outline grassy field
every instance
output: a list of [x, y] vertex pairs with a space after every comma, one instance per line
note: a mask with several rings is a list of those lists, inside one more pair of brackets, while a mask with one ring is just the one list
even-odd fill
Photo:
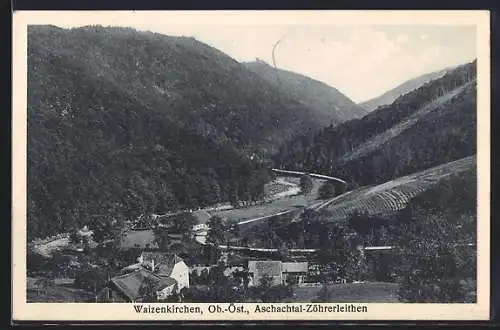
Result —
[[[231, 222], [237, 222], [270, 215], [288, 210], [296, 206], [307, 206], [319, 202], [317, 199], [318, 195], [318, 189], [325, 180], [313, 179], [313, 188], [310, 194], [306, 196], [302, 194], [294, 196], [290, 196], [275, 200], [267, 204], [259, 205], [236, 209], [216, 211], [209, 211], [213, 215], [217, 215]], [[291, 178], [285, 177], [284, 180], [294, 183], [298, 182], [298, 178]]]
[[351, 214], [356, 211], [373, 215], [386, 215], [402, 209], [405, 207], [410, 199], [432, 187], [439, 182], [453, 174], [459, 174], [473, 169], [476, 165], [476, 156], [471, 156], [452, 162], [406, 176], [376, 186], [360, 188], [340, 197], [324, 208], [330, 212], [332, 221], [344, 220]]
[[[329, 290], [331, 293], [329, 302], [350, 303], [398, 303], [398, 292], [399, 286], [395, 283], [369, 282], [357, 283], [335, 284], [328, 285]], [[321, 289], [321, 285], [317, 287], [294, 287], [295, 296], [291, 300], [291, 302], [310, 302], [317, 298], [318, 293]]]

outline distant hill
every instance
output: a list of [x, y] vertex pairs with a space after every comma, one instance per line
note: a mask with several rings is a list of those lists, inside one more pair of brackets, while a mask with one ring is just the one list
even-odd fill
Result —
[[390, 104], [396, 100], [399, 96], [406, 94], [431, 81], [441, 77], [453, 68], [449, 68], [447, 69], [441, 70], [425, 74], [415, 78], [409, 80], [377, 97], [361, 103], [358, 105], [369, 111], [374, 110], [380, 106]]
[[288, 96], [298, 100], [306, 107], [314, 110], [313, 119], [321, 125], [337, 124], [341, 122], [355, 118], [360, 118], [368, 112], [339, 91], [333, 87], [321, 82], [300, 74], [280, 69], [276, 69], [263, 61], [257, 60], [258, 61], [244, 63], [248, 68], [273, 85], [284, 97]]
[[301, 170], [341, 177], [354, 185], [366, 185], [377, 184], [448, 162], [476, 154], [476, 61], [460, 66], [446, 74], [441, 78], [436, 79], [397, 99], [390, 105], [382, 106], [360, 119], [355, 119], [336, 126], [323, 129], [317, 134], [304, 134], [283, 147], [274, 158], [276, 165], [291, 170]]
[[314, 111], [291, 97], [279, 93], [273, 85], [224, 53], [192, 38], [168, 36], [126, 28], [106, 28], [95, 26], [67, 29], [50, 26], [29, 26], [28, 31], [28, 227], [30, 237], [46, 235], [93, 221], [95, 216], [117, 217], [144, 212], [164, 212], [182, 208], [192, 208], [223, 201], [247, 200], [261, 195], [269, 176], [264, 163], [266, 156], [298, 132], [318, 128], [318, 121], [314, 119]]

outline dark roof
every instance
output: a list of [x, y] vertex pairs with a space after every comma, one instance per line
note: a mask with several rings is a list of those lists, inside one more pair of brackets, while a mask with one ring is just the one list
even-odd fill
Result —
[[208, 222], [208, 220], [212, 217], [207, 211], [201, 210], [196, 211], [192, 212], [192, 214], [196, 219], [199, 224]]
[[176, 264], [184, 260], [174, 253], [154, 252], [143, 252], [142, 255], [143, 259], [143, 263], [147, 263], [153, 260], [155, 264], [155, 268], [158, 267], [157, 275], [161, 276], [170, 276], [173, 269]]
[[153, 273], [141, 268], [133, 272], [123, 275], [112, 278], [111, 281], [114, 285], [117, 290], [118, 290], [132, 301], [134, 301], [142, 296], [141, 295], [140, 291], [146, 280], [149, 279], [151, 280], [154, 290], [158, 291], [168, 286], [173, 285], [177, 283], [175, 279], [169, 277], [165, 277], [159, 276]]

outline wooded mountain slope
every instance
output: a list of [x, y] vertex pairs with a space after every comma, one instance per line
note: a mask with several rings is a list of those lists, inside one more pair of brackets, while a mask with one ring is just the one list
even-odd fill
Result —
[[311, 118], [314, 112], [293, 99], [279, 95], [272, 85], [225, 54], [192, 38], [167, 36], [125, 28], [84, 27], [67, 30], [52, 26], [29, 26], [28, 33], [28, 228], [30, 237], [41, 236], [93, 221], [94, 217], [127, 215], [146, 211], [161, 212], [182, 207], [195, 207], [222, 201], [254, 198], [260, 195], [268, 177], [263, 158], [296, 132], [318, 127]]
[[366, 185], [385, 182], [394, 178], [471, 155], [476, 154], [476, 61], [459, 67], [439, 79], [432, 81], [401, 97], [390, 105], [381, 107], [362, 118], [349, 121], [338, 126], [325, 128], [318, 134], [305, 134], [282, 148], [275, 158], [277, 165], [287, 169], [303, 170], [338, 176], [355, 185]]
[[433, 80], [437, 79], [441, 77], [449, 71], [453, 69], [451, 68], [425, 74], [409, 80], [386, 92], [379, 96], [364, 102], [363, 102], [358, 105], [369, 111], [374, 110], [380, 106], [387, 105], [392, 103], [399, 97], [410, 92], [427, 83]]
[[355, 118], [360, 118], [368, 112], [362, 107], [356, 104], [346, 96], [336, 89], [326, 84], [303, 75], [285, 70], [277, 69], [258, 59], [256, 62], [251, 62], [245, 63], [246, 67], [256, 73], [274, 86], [280, 93], [284, 97], [292, 97], [296, 99], [305, 106], [311, 108], [314, 112], [313, 119], [318, 122], [321, 126], [326, 126], [331, 124], [335, 125], [341, 122]]

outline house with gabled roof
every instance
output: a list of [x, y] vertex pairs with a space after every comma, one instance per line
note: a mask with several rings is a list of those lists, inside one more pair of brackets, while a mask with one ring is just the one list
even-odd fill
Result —
[[145, 292], [149, 290], [155, 292], [158, 300], [165, 299], [175, 293], [179, 293], [181, 289], [189, 287], [189, 269], [182, 259], [177, 254], [157, 252], [143, 252], [138, 259], [138, 263], [125, 267], [120, 275], [114, 277], [110, 280], [108, 285], [100, 294], [100, 300], [119, 302], [140, 302], [144, 297]]
[[176, 280], [178, 284], [178, 290], [189, 287], [189, 269], [183, 260], [178, 255], [173, 253], [158, 252], [143, 252], [138, 260], [142, 267], [150, 270], [160, 276], [170, 277]]
[[261, 280], [264, 276], [268, 276], [270, 278], [271, 286], [278, 285], [282, 284], [281, 261], [259, 260], [250, 260], [248, 263], [248, 270], [250, 278], [249, 286], [257, 286], [261, 284]]
[[248, 263], [248, 272], [250, 277], [249, 286], [257, 286], [261, 283], [261, 279], [265, 276], [269, 277], [271, 281], [271, 286], [287, 284], [288, 279], [295, 278], [297, 283], [302, 283], [308, 272], [308, 262], [285, 262], [269, 260], [250, 260]]
[[107, 286], [102, 290], [98, 296], [98, 300], [116, 302], [141, 302], [147, 294], [152, 292], [156, 294], [156, 298], [159, 300], [165, 299], [177, 291], [177, 281], [170, 277], [164, 277], [142, 268], [138, 268], [130, 272], [111, 278]]

